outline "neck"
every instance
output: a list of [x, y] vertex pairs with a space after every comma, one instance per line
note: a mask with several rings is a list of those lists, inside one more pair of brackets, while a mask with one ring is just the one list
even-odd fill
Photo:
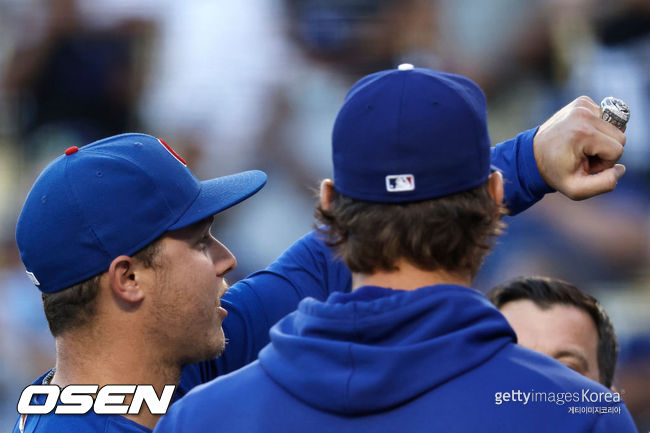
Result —
[[[111, 384], [152, 384], [160, 396], [165, 384], [177, 384], [180, 379], [181, 367], [173, 362], [164, 362], [164, 356], [149, 350], [151, 344], [146, 342], [146, 333], [139, 329], [119, 329], [112, 328], [110, 334], [93, 329], [74, 330], [56, 338], [57, 357], [56, 362], [56, 371], [51, 383], [62, 387], [72, 384], [96, 384], [100, 386]], [[153, 430], [160, 416], [151, 414], [146, 403], [139, 414], [124, 416]], [[127, 395], [124, 403], [129, 404], [132, 397]]]
[[427, 271], [416, 267], [406, 260], [401, 259], [395, 263], [397, 270], [391, 271], [377, 271], [370, 274], [353, 273], [353, 290], [363, 286], [376, 286], [401, 290], [414, 290], [422, 287], [443, 284], [452, 284], [466, 286], [470, 286], [472, 278], [468, 275], [460, 275], [443, 270]]

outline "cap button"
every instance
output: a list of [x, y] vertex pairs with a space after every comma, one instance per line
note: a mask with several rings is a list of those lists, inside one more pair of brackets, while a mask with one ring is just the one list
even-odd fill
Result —
[[408, 63], [403, 63], [398, 66], [398, 70], [402, 71], [406, 71], [414, 69], [414, 67], [412, 64]]
[[77, 152], [80, 149], [76, 146], [72, 146], [65, 150], [65, 155], [71, 155]]

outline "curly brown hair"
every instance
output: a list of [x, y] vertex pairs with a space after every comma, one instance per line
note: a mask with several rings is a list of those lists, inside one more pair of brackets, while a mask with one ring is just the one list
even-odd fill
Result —
[[500, 234], [504, 224], [500, 219], [506, 212], [505, 207], [496, 203], [489, 194], [488, 182], [470, 190], [439, 198], [424, 201], [401, 203], [377, 203], [352, 199], [334, 190], [330, 207], [326, 210], [319, 205], [314, 214], [321, 225], [317, 229], [326, 236], [328, 245], [336, 247], [337, 252], [352, 272], [369, 274], [379, 270], [390, 271], [396, 270], [396, 261], [404, 259], [421, 269], [431, 271], [440, 269], [457, 274], [475, 276], [485, 256], [492, 247], [494, 238]]

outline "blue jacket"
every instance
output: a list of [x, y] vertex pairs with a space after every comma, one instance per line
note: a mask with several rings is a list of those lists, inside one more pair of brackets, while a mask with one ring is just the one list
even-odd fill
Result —
[[[516, 336], [503, 316], [478, 292], [462, 286], [440, 285], [405, 291], [367, 286], [350, 293], [333, 293], [325, 302], [309, 299], [302, 301], [297, 310], [274, 325], [271, 331], [271, 343], [260, 352], [259, 360], [238, 371], [196, 388], [172, 407], [156, 426], [155, 433], [210, 432], [282, 433], [443, 432], [528, 432], [612, 432], [623, 433], [636, 431], [627, 409], [603, 386], [584, 377], [551, 358], [516, 345]], [[570, 413], [572, 407], [578, 407], [578, 413]], [[581, 414], [582, 408], [592, 414]]]
[[[229, 340], [225, 352], [220, 358], [186, 366], [183, 370], [181, 379], [175, 395], [176, 401], [194, 387], [242, 367], [257, 359], [258, 352], [269, 342], [269, 330], [273, 324], [290, 312], [294, 311], [301, 300], [306, 297], [324, 300], [334, 291], [349, 291], [351, 284], [351, 274], [342, 262], [334, 259], [329, 248], [312, 232], [300, 239], [265, 270], [256, 273], [233, 285], [223, 298], [222, 303], [229, 313], [223, 325], [224, 331]], [[492, 149], [491, 163], [502, 170], [505, 180], [505, 198], [512, 215], [523, 211], [542, 198], [545, 193], [552, 191], [543, 180], [536, 166], [533, 149], [533, 140], [537, 127], [520, 134], [514, 139], [499, 144]], [[26, 417], [25, 432], [93, 432], [129, 432], [133, 431], [150, 432], [147, 428], [118, 415], [96, 415], [93, 411], [83, 416], [48, 416], [33, 415]], [[13, 433], [19, 433], [20, 417], [14, 426]], [[41, 377], [33, 383], [40, 383]]]

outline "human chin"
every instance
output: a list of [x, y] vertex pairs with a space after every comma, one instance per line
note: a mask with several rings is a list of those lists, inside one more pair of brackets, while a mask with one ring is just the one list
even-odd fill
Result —
[[225, 349], [226, 340], [225, 337], [224, 332], [222, 327], [219, 327], [218, 331], [214, 334], [214, 338], [209, 347], [207, 351], [206, 355], [204, 359], [213, 359], [218, 357], [222, 355]]
[[217, 358], [222, 355], [225, 349], [225, 339], [223, 330], [220, 326], [217, 330], [212, 332], [211, 335], [201, 342], [197, 342], [191, 346], [195, 349], [191, 353], [186, 356], [182, 363], [184, 364], [189, 364], [196, 363]]
[[226, 342], [224, 331], [221, 325], [223, 320], [219, 320], [218, 324], [214, 327], [212, 332], [207, 337], [207, 343], [205, 346], [208, 353], [206, 359], [216, 358], [222, 354], [225, 348], [225, 340]]

